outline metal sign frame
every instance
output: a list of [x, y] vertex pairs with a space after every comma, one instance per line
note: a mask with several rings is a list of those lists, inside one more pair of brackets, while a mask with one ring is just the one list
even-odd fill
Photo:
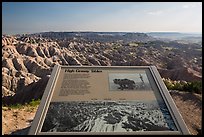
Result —
[[[152, 134], [161, 135], [169, 135], [186, 134], [184, 135], [190, 134], [190, 133], [182, 117], [177, 108], [162, 79], [158, 71], [155, 66], [63, 66], [55, 65], [53, 69], [52, 73], [47, 85], [44, 93], [37, 111], [28, 134], [31, 135], [69, 135], [67, 134], [79, 135], [83, 134], [90, 135], [96, 135], [100, 134], [107, 135], [121, 135], [119, 134], [128, 135], [138, 135], [149, 134], [154, 135]], [[168, 110], [171, 115], [177, 129], [177, 131], [152, 131], [132, 132], [41, 132], [42, 127], [49, 107], [50, 102], [51, 102], [54, 91], [56, 87], [57, 81], [58, 81], [60, 72], [65, 69], [101, 69], [99, 70], [108, 69], [113, 69], [130, 70], [141, 69], [139, 70], [145, 69], [149, 71], [154, 82], [158, 89], [158, 91], [163, 99]]]

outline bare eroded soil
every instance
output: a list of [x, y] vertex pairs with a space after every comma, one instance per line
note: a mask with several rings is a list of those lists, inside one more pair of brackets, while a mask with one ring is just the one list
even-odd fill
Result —
[[2, 134], [8, 134], [6, 135], [15, 134], [27, 134], [30, 126], [37, 110], [37, 107], [26, 107], [18, 109], [13, 109], [5, 107], [2, 107]]
[[198, 133], [197, 129], [201, 129], [202, 119], [202, 96], [198, 94], [195, 94], [183, 92], [170, 92], [171, 95], [177, 107], [185, 122], [189, 130], [193, 135], [197, 135]]

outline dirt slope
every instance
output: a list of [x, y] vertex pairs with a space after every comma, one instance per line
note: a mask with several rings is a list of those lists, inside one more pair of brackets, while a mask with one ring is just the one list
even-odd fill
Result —
[[198, 130], [201, 129], [202, 117], [202, 99], [201, 95], [197, 94], [194, 94], [182, 92], [170, 92], [174, 100], [177, 107], [185, 122], [191, 133], [191, 134], [196, 135], [198, 134]]

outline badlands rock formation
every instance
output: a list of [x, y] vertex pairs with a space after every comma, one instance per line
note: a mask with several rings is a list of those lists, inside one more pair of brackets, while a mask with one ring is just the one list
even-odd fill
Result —
[[[62, 65], [96, 65], [103, 66], [118, 65], [122, 66], [149, 65], [155, 65], [158, 69], [162, 77], [169, 78], [173, 80], [184, 80], [188, 81], [201, 80], [202, 63], [202, 58], [200, 49], [200, 45], [184, 45], [176, 43], [167, 43], [159, 41], [151, 41], [147, 35], [137, 35], [137, 40], [141, 38], [143, 40], [139, 42], [133, 42], [131, 41], [134, 35], [127, 34], [129, 38], [125, 38], [126, 43], [114, 42], [106, 42], [96, 41], [97, 37], [92, 36], [95, 40], [75, 37], [69, 39], [63, 38], [51, 38], [33, 35], [9, 36], [2, 36], [2, 95], [3, 103], [9, 104], [10, 103], [21, 103], [29, 101], [33, 98], [41, 98], [51, 73], [52, 69], [55, 64]], [[119, 38], [123, 38], [121, 35]], [[118, 38], [114, 38], [114, 40]]]

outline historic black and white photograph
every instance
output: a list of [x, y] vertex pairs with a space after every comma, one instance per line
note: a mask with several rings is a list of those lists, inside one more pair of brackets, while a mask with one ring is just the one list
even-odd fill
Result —
[[166, 107], [163, 103], [158, 103], [154, 100], [155, 101], [82, 101], [60, 102], [51, 102], [42, 128], [40, 132], [127, 132], [148, 131], [173, 131], [177, 130], [171, 117], [169, 112]]
[[126, 90], [124, 91], [135, 90], [151, 90], [151, 86], [150, 85], [146, 74], [144, 73], [110, 73], [109, 76], [109, 86], [111, 91], [121, 91]]

